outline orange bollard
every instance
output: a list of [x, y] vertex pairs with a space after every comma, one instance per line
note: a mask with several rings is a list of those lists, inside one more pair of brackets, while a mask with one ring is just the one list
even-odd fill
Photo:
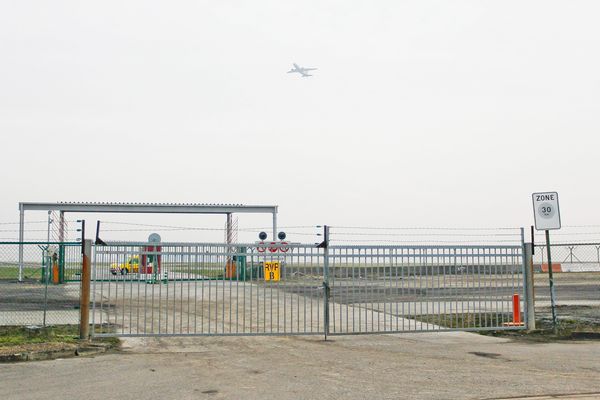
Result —
[[525, 323], [521, 322], [520, 303], [520, 296], [517, 294], [513, 294], [512, 303], [512, 322], [507, 322], [503, 323], [503, 326], [523, 326], [524, 324]]
[[60, 283], [59, 276], [59, 270], [58, 265], [55, 261], [53, 264], [52, 273], [52, 280], [53, 284], [58, 284]]
[[513, 297], [513, 324], [516, 325], [521, 325], [520, 306], [520, 299], [518, 294], [514, 294]]
[[226, 262], [226, 276], [225, 274], [226, 279], [232, 279], [236, 278], [236, 261], [234, 261], [230, 260]]

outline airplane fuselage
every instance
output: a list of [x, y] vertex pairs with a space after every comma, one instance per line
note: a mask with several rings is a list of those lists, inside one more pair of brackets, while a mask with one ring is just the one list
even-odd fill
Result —
[[293, 64], [294, 68], [293, 68], [286, 72], [289, 73], [297, 73], [301, 74], [302, 77], [308, 77], [313, 76], [307, 72], [310, 72], [308, 71], [316, 70], [316, 68], [305, 68], [301, 67], [296, 64]]

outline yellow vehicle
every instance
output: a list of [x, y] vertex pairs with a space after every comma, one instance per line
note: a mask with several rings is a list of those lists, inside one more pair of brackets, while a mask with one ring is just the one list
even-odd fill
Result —
[[117, 275], [119, 272], [121, 275], [125, 275], [129, 273], [139, 273], [139, 267], [140, 261], [138, 255], [130, 258], [127, 262], [119, 264], [111, 264], [110, 270], [113, 275]]

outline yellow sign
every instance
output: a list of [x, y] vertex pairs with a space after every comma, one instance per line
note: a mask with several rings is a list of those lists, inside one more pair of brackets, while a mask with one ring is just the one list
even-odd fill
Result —
[[265, 281], [280, 281], [280, 262], [278, 261], [267, 261], [265, 262], [264, 263], [264, 277]]

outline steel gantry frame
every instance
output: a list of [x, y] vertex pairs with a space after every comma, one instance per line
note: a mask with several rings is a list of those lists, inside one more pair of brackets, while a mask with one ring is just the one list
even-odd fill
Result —
[[[259, 213], [272, 215], [273, 231], [273, 241], [277, 236], [277, 219], [278, 205], [272, 205], [213, 204], [201, 203], [140, 203], [86, 202], [19, 202], [19, 242], [24, 242], [25, 211], [59, 211], [59, 238], [64, 241], [64, 214], [68, 212], [89, 213], [137, 213], [160, 214], [221, 214], [227, 216], [227, 238], [231, 238], [231, 214], [236, 213]], [[23, 249], [20, 245], [19, 252], [19, 282], [23, 277]]]

